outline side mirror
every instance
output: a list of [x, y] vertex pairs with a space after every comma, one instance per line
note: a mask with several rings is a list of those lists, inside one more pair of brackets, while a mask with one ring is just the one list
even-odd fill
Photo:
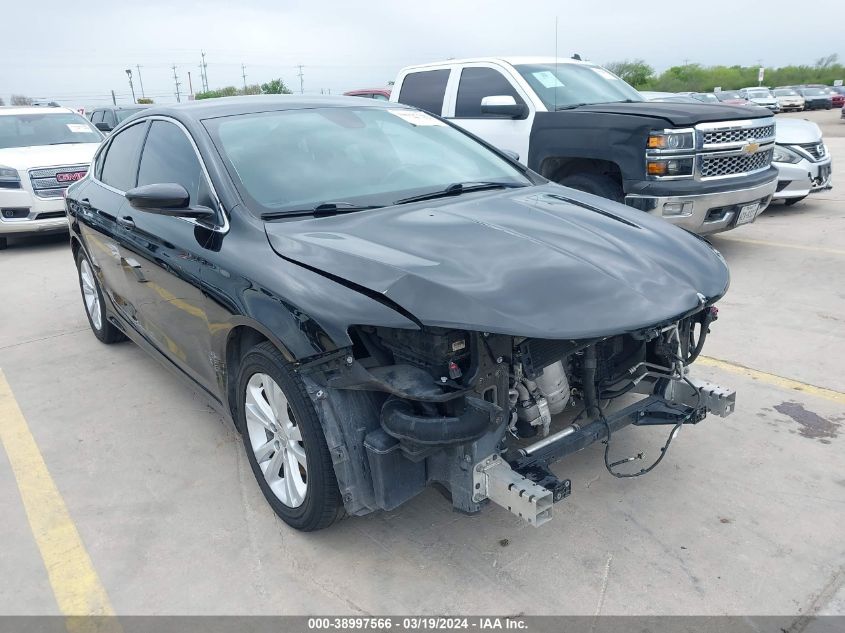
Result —
[[518, 118], [527, 115], [527, 106], [524, 104], [518, 104], [512, 95], [498, 95], [496, 96], [487, 96], [482, 98], [481, 103], [481, 112], [484, 114], [494, 115], [511, 118]]
[[109, 132], [113, 130], [113, 128], [109, 123], [105, 122], [96, 122], [94, 124], [97, 129], [103, 132]]
[[206, 219], [214, 215], [214, 210], [203, 206], [189, 207], [190, 195], [182, 185], [175, 183], [156, 183], [137, 187], [126, 192], [125, 197], [133, 208], [150, 213], [167, 216], [200, 219]]

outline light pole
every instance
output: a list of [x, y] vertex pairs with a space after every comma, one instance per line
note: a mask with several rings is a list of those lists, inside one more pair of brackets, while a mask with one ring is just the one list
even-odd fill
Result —
[[133, 99], [133, 103], [137, 103], [135, 95], [133, 82], [132, 79], [132, 73], [131, 69], [126, 69], [125, 71], [128, 77], [128, 78]]

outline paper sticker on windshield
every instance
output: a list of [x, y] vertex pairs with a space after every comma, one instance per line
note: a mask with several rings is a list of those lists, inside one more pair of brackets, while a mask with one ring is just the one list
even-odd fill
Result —
[[592, 67], [593, 71], [595, 72], [605, 79], [613, 81], [617, 81], [621, 79], [603, 68], [599, 67]]
[[69, 123], [71, 124], [66, 124], [69, 130], [74, 133], [90, 133], [91, 129], [85, 124]]
[[552, 88], [563, 87], [564, 84], [560, 81], [556, 75], [550, 71], [540, 71], [532, 73], [535, 78], [546, 88]]
[[445, 123], [424, 112], [411, 110], [395, 109], [390, 109], [389, 112], [398, 117], [415, 126], [445, 126]]

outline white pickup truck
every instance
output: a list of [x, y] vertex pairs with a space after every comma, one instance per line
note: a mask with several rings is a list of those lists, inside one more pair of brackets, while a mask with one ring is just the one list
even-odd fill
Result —
[[771, 113], [763, 108], [691, 103], [646, 102], [633, 87], [598, 65], [569, 59], [541, 58], [476, 58], [407, 67], [399, 72], [390, 99], [445, 117], [504, 152], [519, 154], [521, 162], [550, 180], [632, 206], [700, 234], [724, 231], [752, 221], [767, 207], [775, 191], [777, 172], [772, 166], [776, 126]]
[[0, 249], [6, 248], [8, 237], [68, 231], [63, 192], [72, 183], [84, 177], [93, 156], [103, 138], [102, 134], [84, 117], [68, 109], [59, 107], [0, 107]]

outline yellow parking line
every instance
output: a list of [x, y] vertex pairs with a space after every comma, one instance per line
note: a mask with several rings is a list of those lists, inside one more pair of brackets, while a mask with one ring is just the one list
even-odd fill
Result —
[[704, 356], [697, 358], [696, 363], [705, 366], [714, 367], [734, 373], [743, 375], [777, 387], [797, 391], [845, 405], [845, 393], [840, 392], [787, 378], [778, 375], [749, 368], [739, 364]]
[[800, 250], [811, 252], [845, 256], [845, 250], [822, 247], [768, 241], [724, 236], [717, 239], [730, 242], [734, 242], [773, 247]]
[[[60, 610], [66, 616], [114, 616], [108, 596], [101, 582], [66, 506], [55, 484], [4, 375], [0, 369], [0, 442], [5, 449], [15, 477], [30, 526], [48, 574], [50, 583]], [[82, 618], [70, 617], [66, 622], [69, 631], [116, 631], [120, 627], [114, 618]]]

